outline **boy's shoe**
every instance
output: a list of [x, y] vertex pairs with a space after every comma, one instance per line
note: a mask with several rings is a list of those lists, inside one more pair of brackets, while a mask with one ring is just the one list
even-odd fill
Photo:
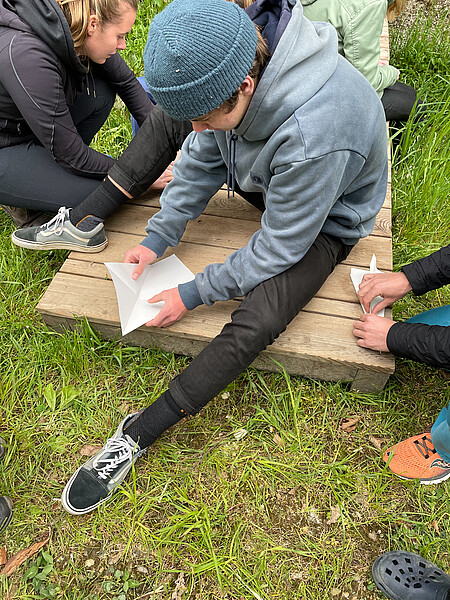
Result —
[[388, 463], [389, 468], [397, 475], [403, 479], [411, 480], [414, 479], [419, 479], [420, 483], [425, 485], [441, 483], [450, 477], [450, 464], [442, 459], [439, 455], [432, 442], [430, 434], [423, 434], [411, 437], [390, 448], [384, 453], [383, 460]]
[[103, 223], [99, 223], [95, 228], [88, 232], [85, 232], [78, 229], [69, 221], [69, 214], [70, 210], [62, 206], [55, 217], [43, 225], [15, 231], [12, 235], [11, 239], [14, 244], [21, 247], [34, 250], [42, 250], [63, 249], [72, 250], [80, 252], [99, 252], [107, 246], [108, 242], [105, 233]]
[[450, 577], [446, 574], [433, 563], [413, 553], [404, 551], [391, 551], [380, 555], [375, 561], [372, 567], [372, 576], [378, 588], [391, 600], [447, 600], [450, 590]]
[[74, 515], [81, 515], [90, 512], [109, 499], [122, 483], [136, 460], [145, 453], [147, 449], [141, 450], [135, 441], [123, 432], [124, 426], [137, 417], [141, 411], [127, 416], [120, 424], [114, 435], [108, 440], [103, 448], [76, 471], [65, 487], [62, 496], [62, 504], [66, 511]]
[[4, 530], [8, 525], [12, 519], [13, 511], [13, 504], [9, 497], [4, 496], [0, 496], [0, 532]]

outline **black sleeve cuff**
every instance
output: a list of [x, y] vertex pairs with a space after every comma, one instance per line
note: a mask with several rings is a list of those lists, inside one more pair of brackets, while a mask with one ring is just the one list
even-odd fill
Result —
[[397, 322], [389, 329], [387, 337], [387, 344], [389, 351], [395, 355], [413, 360], [428, 365], [450, 370], [450, 327], [434, 325], [429, 325], [417, 323], [409, 323]]

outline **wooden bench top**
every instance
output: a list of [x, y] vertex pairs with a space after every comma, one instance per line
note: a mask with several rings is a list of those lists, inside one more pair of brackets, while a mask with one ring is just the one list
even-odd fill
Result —
[[[291, 374], [332, 381], [343, 380], [352, 382], [352, 387], [363, 392], [379, 392], [394, 369], [394, 356], [359, 348], [352, 333], [352, 322], [360, 316], [362, 311], [350, 279], [351, 266], [368, 269], [372, 254], [376, 253], [378, 269], [386, 271], [392, 270], [390, 177], [388, 192], [372, 234], [358, 243], [345, 261], [336, 268], [315, 297], [299, 314], [280, 337], [253, 363], [256, 368], [272, 371], [279, 370], [280, 364]], [[142, 241], [147, 220], [159, 209], [159, 194], [151, 192], [125, 206], [105, 222], [110, 245], [102, 252], [97, 254], [71, 253], [39, 302], [38, 309], [47, 325], [57, 329], [77, 327], [78, 317], [86, 317], [96, 330], [109, 339], [121, 339], [119, 314], [115, 290], [104, 262], [122, 262], [125, 251]], [[246, 244], [249, 238], [260, 226], [260, 212], [237, 196], [229, 198], [222, 189], [210, 202], [202, 216], [189, 224], [179, 246], [166, 252], [165, 256], [175, 253], [192, 272], [199, 272], [209, 263], [223, 261], [230, 253]], [[221, 330], [239, 301], [218, 302], [211, 307], [202, 306], [190, 312], [179, 322], [166, 329], [141, 327], [122, 338], [125, 343], [159, 348], [181, 354], [196, 356]], [[388, 60], [387, 29], [385, 25], [382, 58]]]

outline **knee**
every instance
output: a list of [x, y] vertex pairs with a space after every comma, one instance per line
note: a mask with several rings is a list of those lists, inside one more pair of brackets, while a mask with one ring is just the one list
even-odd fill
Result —
[[229, 325], [233, 330], [235, 336], [240, 345], [244, 344], [248, 347], [253, 347], [259, 352], [269, 345], [286, 329], [287, 323], [280, 312], [268, 309], [264, 310], [254, 310], [244, 305], [245, 301], [243, 301], [241, 307], [235, 311], [231, 316], [231, 321]]

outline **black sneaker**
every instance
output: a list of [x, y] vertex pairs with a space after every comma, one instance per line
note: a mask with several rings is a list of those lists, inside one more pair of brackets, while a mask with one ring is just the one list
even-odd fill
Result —
[[95, 228], [87, 232], [79, 230], [70, 222], [69, 217], [70, 208], [61, 207], [55, 217], [43, 225], [36, 227], [31, 227], [24, 229], [19, 229], [12, 234], [11, 239], [14, 244], [21, 247], [33, 250], [42, 250], [63, 249], [89, 253], [94, 253], [99, 252], [107, 246], [108, 242], [105, 233], [103, 223], [99, 223]]
[[81, 515], [90, 512], [108, 500], [119, 487], [127, 475], [135, 461], [147, 451], [141, 450], [137, 443], [129, 436], [123, 433], [124, 425], [137, 416], [141, 411], [127, 416], [120, 424], [113, 437], [108, 440], [103, 448], [76, 471], [65, 487], [62, 496], [62, 504], [65, 510], [74, 515]]
[[10, 498], [4, 496], [0, 496], [0, 532], [4, 530], [7, 527], [11, 520], [13, 515], [13, 504]]

